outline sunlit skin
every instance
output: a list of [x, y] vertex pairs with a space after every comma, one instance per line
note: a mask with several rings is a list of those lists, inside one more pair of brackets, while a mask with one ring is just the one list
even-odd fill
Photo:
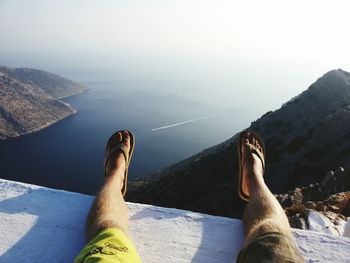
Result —
[[[113, 158], [115, 159], [114, 166], [109, 175], [106, 175], [105, 181], [94, 202], [90, 210], [86, 225], [86, 237], [88, 242], [97, 235], [103, 229], [114, 227], [121, 229], [125, 234], [129, 235], [128, 222], [128, 213], [126, 204], [121, 191], [123, 186], [126, 164], [124, 155], [121, 152], [117, 152]], [[130, 137], [127, 131], [123, 135], [119, 132], [117, 135], [118, 140], [123, 142], [123, 144], [127, 147], [126, 150], [129, 151], [130, 147]]]
[[281, 206], [265, 184], [263, 177], [263, 169], [262, 162], [258, 156], [250, 151], [250, 147], [254, 147], [256, 151], [260, 152], [262, 155], [262, 147], [254, 136], [247, 132], [245, 138], [245, 143], [242, 144], [242, 160], [245, 160], [243, 170], [243, 177], [242, 179], [244, 192], [249, 193], [250, 199], [244, 212], [243, 219], [246, 234], [245, 245], [251, 243], [256, 237], [265, 233], [278, 231], [291, 238], [292, 235], [289, 223], [284, 211]]

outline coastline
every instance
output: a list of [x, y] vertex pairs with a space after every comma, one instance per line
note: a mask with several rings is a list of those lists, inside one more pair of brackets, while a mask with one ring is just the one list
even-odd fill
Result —
[[17, 135], [9, 137], [1, 137], [0, 135], [0, 142], [3, 141], [8, 140], [6, 139], [16, 138], [30, 134], [40, 131], [69, 117], [78, 113], [78, 110], [72, 107], [69, 103], [64, 101], [63, 99], [69, 98], [74, 96], [83, 94], [89, 90], [88, 88], [71, 95], [60, 98], [56, 98], [56, 101], [61, 104], [63, 104], [71, 112], [62, 116], [54, 116], [57, 118], [49, 122], [43, 123], [43, 124], [33, 128], [24, 133], [21, 133]]

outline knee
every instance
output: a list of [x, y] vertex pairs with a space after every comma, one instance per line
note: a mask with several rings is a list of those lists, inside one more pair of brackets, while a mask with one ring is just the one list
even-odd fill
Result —
[[98, 227], [100, 231], [101, 231], [108, 228], [121, 228], [119, 229], [125, 228], [115, 220], [111, 219], [107, 219], [105, 220], [104, 220], [98, 223]]
[[86, 227], [86, 237], [87, 241], [89, 241], [95, 237], [102, 231], [109, 228], [117, 228], [121, 230], [127, 235], [128, 235], [128, 230], [127, 226], [124, 226], [120, 224], [115, 220], [111, 219], [107, 219], [99, 222], [96, 221], [91, 224], [87, 224]]
[[289, 233], [291, 236], [291, 230], [288, 222], [283, 222], [285, 221], [279, 220], [280, 221], [269, 219], [271, 220], [266, 220], [266, 221], [261, 223], [261, 224], [258, 228], [258, 232], [260, 232], [262, 234], [272, 232], [277, 232], [282, 233], [289, 236]]
[[272, 219], [267, 219], [260, 222], [255, 225], [250, 229], [247, 229], [247, 235], [245, 243], [246, 244], [250, 243], [258, 237], [267, 233], [277, 232], [282, 234], [290, 238], [292, 238], [292, 234], [291, 229], [288, 222], [287, 223], [279, 221]]

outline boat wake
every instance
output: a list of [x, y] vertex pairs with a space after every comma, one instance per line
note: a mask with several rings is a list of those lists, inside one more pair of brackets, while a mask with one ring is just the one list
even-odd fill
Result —
[[155, 131], [166, 129], [182, 125], [186, 124], [203, 120], [214, 118], [230, 115], [228, 114], [221, 114], [219, 115], [213, 115], [202, 117], [192, 119], [176, 123], [167, 125], [165, 126], [160, 127], [151, 129], [152, 132]]

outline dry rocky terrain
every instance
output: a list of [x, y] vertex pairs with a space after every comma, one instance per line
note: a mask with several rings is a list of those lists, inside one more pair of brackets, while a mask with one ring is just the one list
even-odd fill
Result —
[[82, 92], [86, 89], [79, 84], [73, 82], [57, 75], [39, 70], [29, 69], [16, 69], [5, 67], [0, 67], [0, 140], [12, 137], [16, 137], [22, 135], [35, 132], [77, 112], [70, 105], [58, 99], [77, 94]]
[[[248, 128], [258, 132], [265, 141], [267, 162], [265, 178], [266, 182], [288, 213], [292, 222], [294, 217], [303, 218], [307, 209], [321, 210], [321, 201], [330, 204], [331, 200], [341, 200], [338, 206], [335, 201], [330, 209], [327, 204], [327, 211], [337, 213], [342, 218], [349, 216], [347, 203], [350, 187], [350, 73], [339, 69], [330, 71], [321, 77], [305, 91], [285, 104], [278, 110], [264, 114], [261, 118], [252, 122]], [[128, 187], [127, 200], [131, 201], [184, 209], [229, 217], [241, 217], [245, 204], [237, 196], [238, 170], [236, 147], [237, 134], [226, 141], [148, 177], [130, 182]], [[325, 179], [327, 174], [331, 170], [337, 170], [340, 166], [344, 170], [339, 188], [328, 188], [332, 181]], [[339, 196], [330, 196], [340, 192], [345, 192]], [[299, 220], [295, 225], [303, 223]]]

